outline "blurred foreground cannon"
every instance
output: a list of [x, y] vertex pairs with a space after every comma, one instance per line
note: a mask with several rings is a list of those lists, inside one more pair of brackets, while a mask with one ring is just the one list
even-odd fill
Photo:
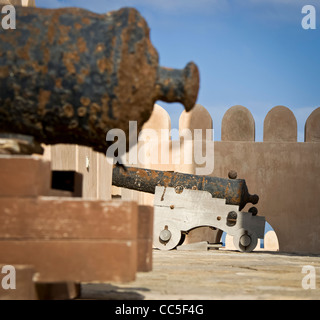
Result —
[[141, 15], [135, 9], [127, 8], [101, 15], [77, 8], [70, 8], [51, 10], [45, 9], [16, 7], [16, 30], [4, 30], [0, 28], [0, 132], [33, 136], [36, 141], [47, 144], [70, 143], [89, 146], [97, 151], [105, 153], [110, 143], [106, 141], [106, 133], [113, 128], [122, 129], [128, 138], [129, 120], [137, 121], [139, 132], [144, 123], [148, 120], [152, 112], [154, 103], [158, 100], [169, 102], [181, 102], [189, 112], [196, 102], [199, 86], [199, 74], [195, 63], [190, 63], [182, 70], [163, 68], [158, 66], [159, 58], [157, 52], [150, 42], [148, 25]]

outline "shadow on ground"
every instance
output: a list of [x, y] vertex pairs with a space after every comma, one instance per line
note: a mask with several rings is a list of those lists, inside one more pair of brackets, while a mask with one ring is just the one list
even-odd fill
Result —
[[102, 283], [89, 283], [87, 284], [81, 284], [80, 291], [80, 299], [109, 300], [144, 300], [145, 296], [135, 291], [150, 291], [149, 289], [143, 288], [134, 288], [118, 287], [110, 284]]

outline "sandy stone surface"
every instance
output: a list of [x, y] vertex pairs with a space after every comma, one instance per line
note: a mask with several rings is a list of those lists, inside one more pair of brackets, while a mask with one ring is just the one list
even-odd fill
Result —
[[[183, 300], [199, 300], [230, 299], [234, 300], [295, 299], [320, 299], [320, 256], [308, 256], [279, 253], [263, 252], [241, 253], [234, 251], [219, 251], [215, 250], [190, 252], [173, 250], [168, 252], [158, 251], [153, 251], [153, 271], [146, 273], [138, 273], [134, 282], [119, 285], [118, 283], [108, 284], [82, 284], [81, 291], [81, 298], [88, 299], [108, 299]], [[302, 283], [305, 276], [310, 276], [311, 274], [302, 272], [304, 266], [314, 266], [315, 289], [304, 289]], [[314, 280], [307, 279], [308, 285]]]

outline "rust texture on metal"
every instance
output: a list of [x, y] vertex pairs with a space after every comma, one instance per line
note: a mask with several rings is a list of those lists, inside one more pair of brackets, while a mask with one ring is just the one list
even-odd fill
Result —
[[152, 113], [154, 104], [158, 100], [183, 103], [187, 111], [193, 108], [197, 98], [199, 87], [199, 75], [197, 66], [191, 62], [182, 70], [163, 68], [159, 66], [159, 57], [149, 38], [149, 27], [138, 11], [132, 8], [125, 8], [102, 15], [76, 8], [48, 9], [16, 7], [16, 30], [4, 30], [0, 27], [0, 131], [34, 136], [37, 141], [47, 144], [72, 143], [89, 146], [97, 151], [104, 152], [111, 143], [106, 141], [106, 133], [113, 128], [122, 129], [128, 137], [130, 120], [136, 120], [139, 132]]
[[129, 167], [125, 170], [118, 166], [114, 166], [113, 171], [112, 184], [116, 186], [149, 193], [155, 193], [156, 186], [171, 187], [176, 188], [176, 192], [183, 192], [183, 189], [193, 189], [207, 191], [215, 198], [221, 198], [226, 199], [226, 204], [237, 205], [239, 206], [241, 211], [247, 203], [257, 204], [259, 200], [259, 196], [249, 194], [245, 180], [241, 179], [227, 179], [216, 177], [195, 175], [169, 171], [161, 171], [138, 168]]

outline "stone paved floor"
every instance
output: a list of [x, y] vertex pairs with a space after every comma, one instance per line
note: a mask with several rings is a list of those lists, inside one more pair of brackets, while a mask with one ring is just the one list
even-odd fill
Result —
[[[307, 256], [279, 253], [263, 252], [241, 253], [233, 251], [212, 250], [208, 251], [174, 251], [169, 252], [159, 251], [153, 251], [153, 271], [146, 273], [138, 273], [135, 282], [123, 284], [82, 284], [81, 297], [85, 299], [112, 299], [181, 300], [243, 299], [247, 300], [274, 299], [320, 299], [320, 256]], [[302, 268], [308, 265], [313, 266], [315, 271], [316, 289], [305, 290], [302, 285], [302, 280], [307, 274], [302, 273]]]

